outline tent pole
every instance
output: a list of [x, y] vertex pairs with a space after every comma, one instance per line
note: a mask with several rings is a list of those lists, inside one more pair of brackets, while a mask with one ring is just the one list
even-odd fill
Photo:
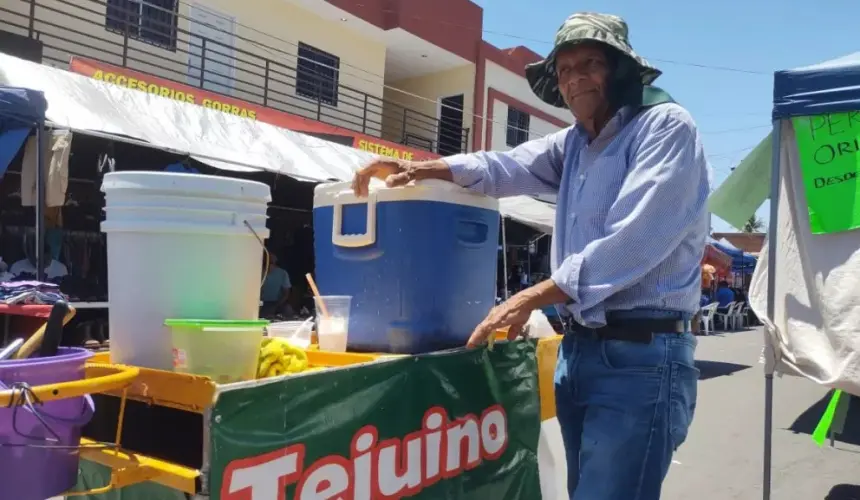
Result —
[[[768, 273], [767, 280], [768, 284], [767, 299], [767, 323], [775, 324], [775, 300], [777, 252], [777, 227], [780, 187], [780, 159], [781, 123], [779, 119], [773, 119], [772, 146], [772, 165], [770, 193], [770, 214], [768, 228]], [[764, 431], [763, 482], [763, 500], [770, 500], [771, 496], [772, 474], [773, 401], [775, 360], [775, 352], [772, 341], [776, 337], [775, 332], [768, 332], [765, 348], [765, 388]]]
[[45, 246], [45, 220], [44, 216], [45, 210], [45, 188], [44, 151], [45, 138], [44, 121], [39, 120], [36, 124], [36, 171], [35, 176], [36, 192], [35, 221], [35, 249], [36, 277], [37, 281], [45, 281], [45, 256], [44, 252]]
[[507, 249], [506, 233], [505, 228], [505, 217], [503, 216], [499, 219], [501, 219], [501, 236], [502, 240], [503, 262], [503, 284], [504, 290], [503, 295], [505, 301], [509, 298], [508, 283]]

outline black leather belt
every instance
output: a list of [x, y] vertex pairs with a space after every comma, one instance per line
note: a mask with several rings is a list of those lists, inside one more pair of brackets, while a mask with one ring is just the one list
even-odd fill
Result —
[[688, 321], [677, 319], [666, 319], [646, 318], [636, 319], [632, 318], [614, 319], [610, 317], [607, 321], [607, 325], [599, 328], [588, 328], [571, 321], [567, 328], [568, 333], [579, 335], [589, 335], [593, 333], [603, 340], [620, 340], [641, 343], [651, 343], [654, 334], [678, 334], [687, 332], [689, 328]]

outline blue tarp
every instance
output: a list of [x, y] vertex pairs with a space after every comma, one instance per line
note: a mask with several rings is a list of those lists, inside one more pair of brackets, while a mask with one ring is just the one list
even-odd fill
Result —
[[32, 127], [36, 122], [44, 120], [47, 107], [47, 102], [42, 92], [23, 88], [0, 86], [0, 130], [12, 127], [17, 128], [24, 127]]
[[736, 272], [742, 272], [751, 275], [755, 268], [757, 261], [755, 257], [738, 249], [727, 246], [711, 238], [709, 238], [707, 243], [712, 245], [719, 250], [729, 255], [732, 259], [732, 270]]
[[773, 115], [775, 119], [797, 116], [854, 111], [860, 110], [860, 51], [846, 56], [811, 66], [776, 72], [774, 76], [774, 102]]
[[1, 180], [11, 162], [17, 154], [36, 123], [43, 122], [47, 108], [47, 102], [42, 92], [33, 90], [13, 87], [0, 86], [0, 178]]

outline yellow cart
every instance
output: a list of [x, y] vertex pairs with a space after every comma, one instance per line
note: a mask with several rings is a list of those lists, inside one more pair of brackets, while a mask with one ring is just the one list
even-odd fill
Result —
[[[81, 476], [77, 488], [66, 495], [99, 500], [171, 500], [219, 498], [225, 500], [251, 497], [230, 495], [223, 481], [213, 487], [213, 475], [223, 476], [225, 466], [217, 460], [218, 451], [213, 449], [213, 434], [223, 435], [226, 431], [215, 429], [217, 423], [232, 416], [215, 409], [218, 398], [235, 397], [244, 389], [266, 385], [276, 387], [279, 381], [268, 379], [220, 386], [205, 377], [141, 368], [130, 368], [109, 364], [109, 354], [102, 353], [95, 356], [87, 368], [87, 380], [102, 380], [98, 386], [84, 385], [88, 390], [95, 393], [96, 415], [84, 431], [81, 452]], [[537, 382], [534, 386], [541, 422], [555, 417], [553, 375], [560, 337], [551, 337], [534, 342], [533, 356], [536, 361]], [[331, 353], [309, 350], [309, 361], [312, 366], [335, 367], [365, 367], [379, 365], [381, 361], [405, 362], [418, 357], [351, 353]], [[294, 378], [312, 380], [319, 374], [344, 370], [325, 370], [292, 377], [277, 377], [283, 380]], [[116, 449], [92, 446], [106, 441], [117, 443]], [[242, 402], [231, 415], [241, 415]], [[505, 343], [497, 343], [495, 350], [504, 349]], [[116, 382], [117, 374], [123, 375], [122, 383]], [[49, 397], [50, 387], [41, 391]], [[272, 415], [261, 415], [261, 422]], [[357, 376], [365, 372], [350, 370]], [[281, 391], [277, 397], [286, 398]]]

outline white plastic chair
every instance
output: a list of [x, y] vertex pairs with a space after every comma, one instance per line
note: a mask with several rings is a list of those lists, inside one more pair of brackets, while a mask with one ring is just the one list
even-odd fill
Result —
[[738, 303], [733, 314], [733, 323], [735, 326], [735, 328], [743, 328], [747, 326], [747, 322], [749, 306], [745, 303]]
[[714, 317], [716, 310], [718, 306], [718, 302], [713, 302], [701, 308], [701, 317], [700, 317], [702, 328], [704, 335], [709, 335], [715, 331], [714, 322]]
[[715, 312], [715, 316], [721, 320], [725, 330], [734, 330], [735, 326], [735, 318], [734, 313], [736, 306], [739, 306], [740, 304], [732, 302], [728, 304], [726, 312]]

